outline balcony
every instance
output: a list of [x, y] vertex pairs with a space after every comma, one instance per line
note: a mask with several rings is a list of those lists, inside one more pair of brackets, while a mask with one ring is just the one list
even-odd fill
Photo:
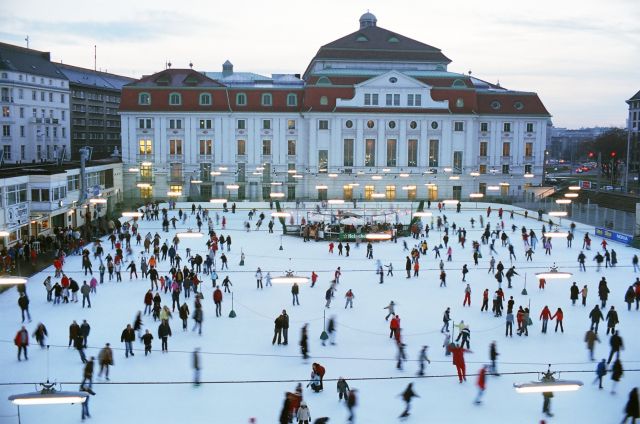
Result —
[[139, 175], [137, 179], [136, 180], [137, 183], [154, 183], [154, 179], [153, 175]]
[[478, 162], [481, 164], [487, 164], [489, 161], [488, 156], [484, 155], [480, 155], [479, 157], [478, 155]]
[[214, 156], [211, 154], [199, 154], [198, 156], [198, 160], [202, 162], [211, 162], [214, 160]]
[[183, 184], [184, 182], [184, 176], [181, 174], [176, 174], [170, 173], [167, 178], [168, 182], [171, 184]]
[[142, 154], [138, 153], [136, 156], [136, 161], [139, 162], [152, 162], [154, 161], [154, 157], [153, 154], [149, 153], [150, 154]]
[[14, 97], [10, 96], [1, 96], [0, 99], [1, 102], [4, 103], [13, 103], [14, 101]]
[[245, 154], [237, 154], [236, 157], [236, 162], [242, 162], [246, 163], [247, 161], [247, 155]]
[[168, 161], [171, 162], [180, 162], [184, 161], [184, 155], [180, 154], [169, 154], [168, 157]]
[[523, 156], [523, 162], [526, 163], [533, 163], [535, 160], [535, 156], [531, 155], [527, 155]]
[[501, 163], [504, 164], [510, 164], [512, 160], [512, 158], [513, 157], [504, 155], [502, 156], [501, 157]]

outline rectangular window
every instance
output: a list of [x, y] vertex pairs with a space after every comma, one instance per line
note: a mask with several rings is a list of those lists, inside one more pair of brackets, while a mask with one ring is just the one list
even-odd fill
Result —
[[387, 155], [386, 162], [387, 166], [394, 167], [396, 166], [397, 150], [397, 140], [395, 139], [388, 139], [387, 141], [386, 152], [386, 157]]
[[503, 132], [511, 132], [511, 124], [512, 123], [507, 122], [503, 123]]
[[392, 106], [393, 100], [393, 94], [386, 94], [386, 106]]
[[51, 91], [49, 94], [49, 102], [53, 102], [53, 94]]
[[502, 146], [502, 156], [509, 156], [511, 155], [510, 148], [511, 143], [507, 142], [504, 142]]
[[5, 117], [10, 117], [10, 108], [7, 106], [3, 106], [2, 109], [2, 116]]
[[328, 130], [329, 128], [329, 121], [327, 120], [319, 120], [318, 128], [321, 130]]
[[509, 164], [503, 164], [502, 167], [502, 174], [509, 174], [510, 172], [510, 168]]
[[319, 172], [327, 172], [328, 166], [328, 150], [318, 150], [318, 168]]
[[5, 145], [3, 146], [4, 158], [6, 160], [11, 160], [11, 145]]
[[408, 94], [407, 97], [407, 106], [414, 106], [414, 95], [412, 94]]
[[20, 126], [20, 137], [25, 137], [25, 126]]
[[372, 94], [371, 97], [371, 105], [373, 105], [377, 106], [379, 104], [378, 97], [379, 99], [379, 95], [377, 94]]
[[480, 142], [479, 155], [479, 156], [484, 157], [488, 156], [488, 142]]
[[399, 106], [400, 104], [400, 94], [394, 94], [393, 97], [393, 105], [395, 106]]
[[364, 196], [366, 200], [370, 200], [372, 199], [372, 195], [375, 191], [375, 186], [371, 185], [367, 185], [364, 189]]
[[182, 129], [182, 120], [180, 119], [170, 119], [169, 122], [169, 128], [172, 129]]
[[365, 93], [364, 98], [364, 105], [368, 105], [367, 106], [371, 105], [371, 94], [367, 93]]
[[526, 123], [526, 132], [530, 133], [534, 132], [534, 124], [532, 123]]
[[150, 129], [152, 120], [149, 118], [145, 118], [143, 119], [139, 119], [139, 127], [137, 128], [144, 129]]
[[527, 165], [524, 165], [524, 173], [532, 173], [533, 165], [529, 164], [525, 164]]
[[[20, 118], [24, 118], [25, 116], [24, 112], [24, 108], [22, 106], [19, 110], [19, 114]], [[63, 112], [64, 114], [64, 111]]]
[[64, 127], [61, 128], [62, 136], [64, 139], [66, 136], [66, 128]]
[[271, 94], [262, 94], [262, 105], [265, 106], [271, 106], [272, 104], [272, 98]]
[[439, 140], [433, 139], [429, 141], [429, 167], [438, 167], [439, 160]]
[[2, 133], [3, 137], [10, 137], [11, 135], [11, 126], [9, 125], [3, 125], [2, 128]]
[[396, 186], [394, 185], [387, 185], [385, 188], [385, 196], [387, 200], [391, 200], [395, 199], [396, 195]]
[[182, 149], [182, 140], [178, 139], [170, 139], [169, 142], [169, 154], [172, 155], [181, 155], [183, 154]]
[[45, 101], [45, 92], [43, 91], [44, 92], [40, 92], [40, 99], [41, 101]]
[[487, 132], [488, 130], [488, 124], [487, 122], [484, 122], [480, 123], [480, 131], [483, 132]]
[[245, 130], [246, 128], [246, 120], [242, 119], [238, 119], [237, 122], [236, 128], [241, 130]]
[[534, 156], [533, 155], [533, 143], [527, 142], [529, 143], [525, 143], [525, 156], [530, 157]]
[[343, 166], [354, 166], [354, 139], [344, 139], [343, 156]]
[[66, 120], [66, 111], [62, 110], [64, 111], [61, 111], [61, 120], [64, 121]]
[[210, 119], [200, 119], [199, 122], [199, 128], [202, 129], [211, 129], [212, 127], [212, 120]]
[[421, 94], [415, 94], [415, 106], [421, 106]]
[[32, 90], [32, 100], [35, 101], [37, 100], [37, 92], [34, 90]]
[[139, 142], [139, 154], [142, 155], [148, 155], [152, 154], [152, 140], [148, 139], [140, 139]]
[[53, 127], [53, 137], [56, 138], [57, 138], [57, 127]]
[[463, 169], [462, 162], [463, 164], [463, 152], [461, 151], [454, 151], [453, 160], [453, 165], [454, 173], [461, 173]]
[[60, 96], [61, 100], [61, 103], [65, 103], [65, 94], [61, 94]]
[[271, 120], [262, 120], [262, 129], [266, 130], [270, 130], [271, 128]]
[[287, 129], [290, 130], [295, 130], [296, 126], [296, 120], [290, 119], [291, 120], [287, 120]]
[[272, 154], [271, 151], [271, 140], [262, 140], [262, 155], [267, 156]]
[[365, 166], [375, 166], [375, 154], [376, 140], [374, 139], [366, 139], [365, 142], [365, 159], [364, 157]]
[[199, 154], [202, 155], [209, 155], [209, 156], [213, 154], [213, 149], [212, 140], [208, 139], [201, 139], [199, 142]]
[[412, 167], [417, 167], [418, 155], [417, 148], [418, 150], [418, 140], [416, 139], [409, 139], [408, 142], [408, 159], [407, 166]]
[[237, 140], [237, 155], [246, 155], [246, 141], [244, 140]]
[[[18, 88], [18, 97], [19, 99], [23, 99], [24, 97], [24, 91], [21, 87], [19, 90]], [[21, 76], [20, 76], [21, 78], [23, 77]]]
[[20, 148], [20, 154], [21, 160], [25, 160], [26, 158], [26, 147], [25, 145], [21, 145]]
[[454, 131], [459, 132], [464, 131], [464, 122], [459, 121], [455, 121], [457, 122], [454, 122]]
[[296, 140], [288, 140], [287, 145], [287, 154], [290, 156], [295, 156], [296, 154]]

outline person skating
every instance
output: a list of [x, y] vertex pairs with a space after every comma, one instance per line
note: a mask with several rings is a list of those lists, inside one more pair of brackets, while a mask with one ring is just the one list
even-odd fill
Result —
[[596, 342], [600, 343], [600, 340], [595, 332], [591, 329], [586, 332], [584, 340], [587, 344], [587, 348], [589, 352], [589, 356], [591, 361], [594, 361], [594, 352], [595, 344]]
[[94, 363], [94, 359], [96, 359], [92, 356], [85, 364], [85, 366], [83, 372], [83, 379], [81, 383], [81, 385], [86, 385], [84, 384], [88, 382], [88, 386], [87, 387], [91, 388], [92, 386], [93, 381]]
[[415, 397], [420, 397], [413, 390], [413, 383], [409, 383], [406, 389], [401, 394], [402, 399], [405, 403], [405, 410], [401, 413], [400, 418], [407, 417], [410, 415], [410, 408], [411, 400]]
[[464, 291], [465, 295], [464, 293], [463, 307], [468, 305], [470, 308], [471, 304], [471, 288], [469, 284], [467, 284]]
[[486, 380], [487, 366], [485, 365], [479, 370], [477, 379], [478, 393], [474, 402], [477, 405], [481, 404], [481, 400], [486, 388]]
[[607, 328], [607, 333], [606, 331], [607, 336], [611, 331], [611, 335], [615, 333], [615, 327], [619, 322], [618, 314], [614, 307], [615, 306], [611, 306], [606, 316]]
[[288, 315], [286, 310], [282, 309], [282, 325], [283, 345], [288, 345], [288, 339], [289, 319], [289, 315]]
[[551, 312], [548, 307], [549, 306], [545, 306], [541, 312], [540, 315], [539, 319], [542, 320], [542, 333], [546, 333], [547, 332], [547, 328], [548, 320], [551, 319]]
[[612, 386], [611, 393], [616, 395], [616, 390], [615, 392], [616, 387], [620, 380], [624, 372], [622, 365], [622, 364], [619, 358], [617, 358], [614, 362], [611, 369], [612, 377]]
[[29, 310], [29, 305], [30, 301], [28, 297], [25, 293], [21, 293], [19, 298], [18, 299], [18, 304], [20, 308], [22, 317], [22, 323], [26, 322], [25, 321], [25, 314], [28, 321], [29, 322], [31, 322], [31, 318]]
[[466, 380], [466, 367], [464, 357], [464, 353], [468, 352], [471, 353], [473, 352], [460, 346], [453, 345], [452, 343], [448, 348], [453, 356], [453, 363], [456, 367], [457, 373], [459, 378], [459, 382], [461, 383]]
[[431, 362], [427, 355], [428, 345], [427, 347], [426, 345], [422, 347], [420, 351], [418, 361], [419, 359], [419, 369], [417, 375], [419, 376], [423, 376], [424, 374], [425, 365], [425, 361], [430, 364]]
[[129, 323], [121, 334], [121, 342], [125, 342], [125, 355], [128, 359], [129, 354], [134, 357], [134, 355], [132, 348], [132, 344], [136, 337], [134, 330]]
[[14, 344], [18, 347], [18, 352], [17, 356], [19, 361], [21, 361], [21, 353], [23, 353], [25, 360], [28, 360], [28, 355], [27, 348], [29, 344], [29, 336], [28, 332], [23, 325], [20, 330], [16, 334], [14, 340]]
[[312, 366], [312, 371], [318, 375], [320, 381], [319, 382], [320, 386], [319, 390], [323, 390], [323, 379], [326, 372], [326, 371], [325, 367], [324, 367], [318, 363], [313, 363]]
[[591, 312], [590, 311], [589, 317], [591, 320], [591, 330], [595, 331], [596, 335], [598, 332], [599, 321], [604, 321], [604, 318], [602, 313], [598, 305], [595, 305]]
[[300, 346], [303, 359], [304, 360], [308, 359], [309, 355], [308, 354], [309, 350], [308, 349], [308, 334], [307, 330], [308, 324], [304, 324], [301, 330]]
[[70, 347], [75, 339], [80, 333], [80, 327], [74, 319], [69, 327], [69, 338], [68, 347]]
[[497, 356], [498, 358], [499, 354], [497, 351], [497, 346], [496, 341], [492, 341], [490, 345], [490, 350], [489, 354], [491, 363], [491, 365], [490, 369], [491, 373], [497, 376], [499, 375], [497, 369]]
[[201, 364], [200, 355], [199, 351], [201, 350], [197, 347], [196, 346], [192, 355], [192, 365], [194, 372], [194, 386], [198, 387], [200, 384]]
[[89, 402], [90, 396], [95, 395], [95, 393], [92, 389], [91, 386], [87, 386], [83, 384], [81, 384], [79, 390], [79, 391], [88, 393], [88, 396], [86, 396], [84, 402], [81, 403], [82, 412], [81, 417], [81, 418], [84, 422], [85, 418], [91, 418], [91, 416], [89, 412]]
[[214, 292], [213, 295], [213, 299], [216, 309], [216, 317], [221, 317], [222, 315], [221, 309], [221, 305], [223, 298], [223, 294], [219, 287], [217, 287]]
[[113, 353], [109, 343], [106, 343], [104, 349], [103, 347], [99, 353], [98, 358], [100, 368], [98, 376], [101, 377], [104, 371], [105, 373], [105, 377], [108, 382], [109, 380], [109, 367], [114, 365], [113, 357]]
[[456, 337], [456, 342], [460, 340], [461, 340], [460, 347], [464, 347], [466, 342], [467, 348], [468, 350], [470, 347], [470, 341], [469, 343], [470, 335], [470, 329], [468, 325], [463, 325], [465, 326], [460, 329], [457, 339]]
[[343, 377], [339, 377], [338, 381], [337, 382], [337, 390], [339, 401], [343, 399], [343, 397], [345, 401], [348, 401], [348, 396], [350, 389], [348, 384], [346, 381]]
[[44, 324], [43, 323], [39, 323], [36, 328], [36, 329], [33, 334], [33, 336], [41, 347], [41, 348], [45, 349], [45, 342], [47, 335], [48, 337], [48, 332]]
[[450, 314], [450, 308], [447, 308], [444, 313], [443, 316], [443, 325], [441, 329], [441, 333], [449, 333], [449, 322], [451, 321]]
[[299, 285], [296, 283], [295, 282], [292, 286], [291, 290], [292, 296], [292, 304], [293, 306], [300, 305], [299, 300]]
[[623, 340], [618, 331], [615, 331], [610, 338], [610, 344], [611, 348], [607, 363], [611, 363], [611, 361], [615, 353], [617, 359], [620, 355], [620, 351], [624, 349], [624, 345]]
[[594, 385], [597, 381], [598, 383], [598, 387], [599, 389], [603, 389], [602, 382], [603, 378], [607, 373], [607, 366], [605, 362], [605, 359], [602, 359], [598, 364], [596, 368], [596, 377], [593, 383]]
[[188, 321], [188, 320], [190, 313], [189, 308], [186, 302], [185, 301], [179, 309], [179, 316], [182, 321], [182, 323], [183, 331], [187, 331]]
[[389, 338], [393, 338], [399, 330], [400, 326], [400, 318], [397, 314], [391, 319], [390, 324], [390, 334]]
[[334, 288], [330, 287], [326, 290], [325, 295], [326, 304], [325, 302], [325, 308], [330, 308], [330, 306], [333, 296], [333, 289]]
[[389, 311], [385, 318], [387, 321], [390, 316], [395, 316], [395, 303], [392, 299], [389, 304], [385, 307], [382, 309], [386, 309]]
[[310, 424], [311, 420], [311, 415], [308, 407], [306, 403], [307, 402], [301, 401], [300, 406], [297, 411], [296, 416], [297, 421], [298, 419], [298, 424]]
[[272, 342], [273, 346], [276, 342], [276, 338], [277, 340], [278, 345], [280, 345], [282, 340], [282, 335], [283, 317], [281, 313], [274, 321], [274, 334]]
[[578, 287], [576, 282], [573, 282], [572, 286], [570, 288], [570, 300], [572, 301], [572, 305], [576, 305], [575, 304], [578, 299], [580, 291]]
[[168, 337], [172, 336], [172, 334], [171, 329], [167, 320], [163, 320], [159, 326], [158, 331], [158, 336], [162, 341], [162, 351], [163, 353], [168, 352]]
[[153, 336], [148, 329], [146, 329], [145, 333], [141, 338], [142, 341], [144, 345], [145, 351], [145, 357], [149, 354], [151, 354], [152, 346], [152, 341], [154, 337]]
[[80, 336], [82, 337], [83, 343], [83, 347], [85, 348], [87, 347], [88, 337], [90, 333], [91, 328], [87, 321], [83, 319], [83, 322], [80, 327]]
[[353, 300], [355, 297], [355, 296], [350, 288], [346, 293], [345, 296], [346, 301], [345, 306], [345, 308], [346, 310], [349, 305], [352, 309], [353, 307]]
[[638, 393], [638, 387], [635, 387], [630, 391], [628, 400], [625, 406], [625, 416], [621, 424], [625, 424], [630, 417], [631, 419], [631, 423], [635, 424], [636, 419], [640, 418], [640, 401]]

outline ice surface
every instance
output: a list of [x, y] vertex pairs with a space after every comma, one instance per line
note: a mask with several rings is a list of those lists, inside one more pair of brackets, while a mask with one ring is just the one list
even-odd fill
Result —
[[[229, 272], [218, 270], [220, 281], [228, 274], [234, 286], [236, 319], [228, 318], [232, 299], [225, 293], [222, 318], [216, 318], [210, 280], [206, 277], [203, 335], [183, 331], [175, 311], [168, 354], [162, 354], [156, 337], [151, 357], [144, 357], [141, 343], [135, 342], [136, 357], [125, 359], [120, 332], [144, 306], [143, 297], [150, 284], [141, 279], [130, 281], [123, 267], [123, 283], [105, 282], [92, 297], [93, 309], [82, 309], [81, 303], [55, 306], [47, 302], [42, 282], [47, 275], [53, 275], [51, 268], [31, 278], [28, 285], [33, 321], [26, 326], [31, 334], [39, 321], [45, 323], [49, 331], [51, 380], [78, 383], [64, 385], [65, 390], [77, 390], [84, 369], [76, 350], [67, 347], [69, 323], [86, 319], [92, 325], [87, 356], [96, 356], [106, 341], [115, 349], [110, 384], [93, 384], [97, 394], [90, 399], [91, 423], [135, 422], [246, 423], [254, 416], [257, 423], [277, 423], [285, 392], [294, 390], [296, 382], [242, 383], [247, 380], [291, 380], [306, 383], [313, 360], [327, 367], [326, 380], [344, 376], [352, 388], [358, 388], [357, 423], [394, 423], [404, 406], [399, 395], [410, 381], [421, 398], [413, 400], [411, 421], [418, 423], [538, 423], [542, 417], [542, 395], [514, 393], [513, 383], [537, 379], [535, 374], [489, 377], [483, 405], [473, 405], [477, 389], [472, 375], [465, 384], [459, 384], [449, 357], [444, 356], [441, 320], [444, 309], [451, 306], [453, 319], [470, 324], [472, 353], [466, 355], [468, 373], [473, 374], [488, 361], [489, 342], [497, 340], [500, 372], [545, 371], [548, 362], [557, 370], [585, 370], [589, 373], [562, 374], [565, 378], [582, 380], [586, 385], [577, 392], [556, 394], [552, 402], [553, 422], [620, 423], [629, 390], [640, 382], [640, 374], [626, 371], [615, 395], [611, 394], [611, 373], [606, 375], [604, 391], [592, 384], [596, 364], [589, 361], [583, 338], [589, 325], [588, 314], [597, 301], [597, 282], [606, 275], [611, 292], [609, 305], [614, 304], [620, 315], [619, 329], [626, 347], [621, 356], [625, 369], [638, 369], [640, 345], [637, 335], [640, 313], [626, 310], [624, 292], [635, 279], [630, 259], [637, 250], [610, 242], [618, 254], [619, 266], [597, 273], [592, 259], [601, 242], [592, 229], [579, 224], [573, 248], [568, 249], [564, 240], [554, 240], [553, 256], [546, 256], [539, 245], [532, 263], [526, 263], [519, 229], [523, 224], [541, 236], [541, 223], [518, 215], [512, 222], [506, 213], [504, 220], [508, 233], [513, 222], [519, 227], [512, 240], [518, 260], [514, 262], [520, 275], [511, 290], [502, 284], [507, 297], [513, 295], [517, 306], [531, 304], [533, 324], [529, 337], [504, 338], [504, 319], [480, 311], [483, 288], [497, 289], [497, 282], [487, 271], [488, 247], [483, 245], [480, 267], [473, 267], [471, 240], [480, 240], [479, 222], [473, 230], [468, 220], [484, 214], [484, 204], [467, 203], [459, 215], [449, 206], [445, 212], [450, 221], [468, 229], [466, 249], [461, 249], [453, 237], [453, 262], [445, 262], [449, 287], [438, 288], [438, 263], [431, 252], [421, 260], [420, 277], [405, 279], [403, 241], [374, 243], [374, 258], [394, 265], [395, 275], [378, 284], [374, 261], [365, 259], [365, 245], [352, 246], [350, 258], [328, 253], [328, 242], [303, 242], [301, 238], [284, 236], [281, 252], [278, 220], [273, 234], [267, 234], [266, 221], [260, 232], [241, 230], [250, 206], [269, 214], [267, 204], [238, 203], [237, 214], [227, 213], [227, 231], [216, 227], [216, 232], [232, 236]], [[46, 353], [31, 340], [29, 361], [17, 362], [13, 338], [21, 323], [15, 288], [0, 295], [0, 382], [40, 382], [47, 379]], [[275, 276], [290, 268], [308, 277], [314, 269], [319, 275], [317, 287], [301, 286], [300, 306], [291, 306], [290, 286], [276, 285], [257, 291], [254, 274], [258, 266]], [[313, 419], [326, 415], [334, 422], [346, 422], [347, 408], [338, 400], [334, 381], [326, 381], [324, 392], [317, 394], [305, 388], [304, 395]], [[22, 423], [67, 423], [80, 421], [80, 406], [38, 406], [21, 408]], [[396, 352], [383, 309], [392, 299], [397, 303], [409, 360], [402, 371], [396, 370]], [[16, 408], [6, 399], [8, 395], [34, 390], [32, 385], [0, 386], [0, 423], [17, 423]], [[541, 334], [538, 316], [543, 306], [564, 309], [565, 334], [554, 333], [552, 320], [548, 334]], [[289, 346], [272, 346], [273, 321], [284, 307], [291, 321]], [[562, 271], [574, 272], [573, 279], [548, 281], [546, 290], [539, 292], [534, 272], [547, 271], [554, 261]], [[337, 317], [337, 345], [321, 346], [323, 312]], [[568, 289], [572, 281], [589, 285], [588, 307], [571, 306]], [[576, 260], [585, 230], [590, 232], [593, 240], [586, 273], [578, 273]], [[191, 353], [195, 347], [201, 347], [202, 380], [221, 383], [192, 387]], [[324, 296], [337, 266], [342, 266], [342, 279], [330, 309], [324, 309]], [[414, 378], [418, 365], [415, 360], [422, 345], [430, 345], [427, 375], [441, 378]], [[301, 358], [298, 344], [301, 326], [308, 322], [311, 359], [305, 363]], [[464, 289], [460, 269], [465, 262], [470, 269], [467, 279], [472, 288], [472, 308], [462, 308]], [[65, 271], [82, 283], [80, 256], [71, 256], [65, 264]], [[602, 323], [595, 357], [604, 358], [609, 350], [606, 324]], [[161, 233], [161, 221], [141, 221], [141, 234], [158, 232], [170, 242], [174, 234]], [[195, 252], [205, 252], [204, 239], [181, 241], [180, 254], [184, 259], [187, 245]], [[344, 293], [351, 288], [355, 294], [354, 309], [344, 309]], [[174, 385], [121, 385], [125, 382], [188, 382]], [[496, 242], [499, 258], [509, 267], [508, 251]], [[147, 315], [143, 323], [156, 336], [158, 324]], [[407, 223], [410, 204], [401, 204], [400, 220]], [[428, 240], [430, 250], [442, 234], [432, 231]], [[520, 295], [526, 273], [529, 296]], [[245, 267], [238, 266], [241, 248], [246, 256]], [[162, 295], [163, 304], [171, 304], [171, 293]], [[496, 225], [498, 205], [488, 221]], [[167, 261], [160, 263], [161, 273], [169, 269]], [[187, 225], [195, 228], [195, 218], [191, 215]], [[380, 380], [354, 380], [374, 376]], [[137, 246], [137, 263], [143, 246]], [[187, 302], [193, 311], [193, 297]], [[565, 229], [571, 221], [562, 220]]]

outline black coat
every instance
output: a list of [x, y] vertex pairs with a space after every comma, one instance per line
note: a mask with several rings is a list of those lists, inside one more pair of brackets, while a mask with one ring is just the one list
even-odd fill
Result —
[[172, 335], [171, 329], [168, 323], [163, 323], [159, 325], [158, 331], [158, 335], [160, 338], [167, 337]]
[[135, 341], [135, 332], [133, 329], [129, 329], [125, 328], [122, 333], [121, 336], [121, 342], [131, 342]]

